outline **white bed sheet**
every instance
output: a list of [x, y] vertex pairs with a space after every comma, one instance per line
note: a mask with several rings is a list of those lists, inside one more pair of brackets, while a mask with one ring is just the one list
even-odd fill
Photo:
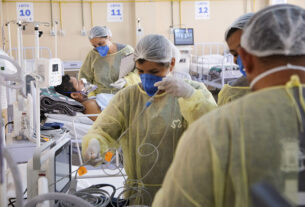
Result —
[[210, 55], [196, 56], [192, 56], [192, 63], [211, 64], [222, 64], [224, 59], [224, 56], [223, 55], [219, 55], [215, 54], [216, 55]]
[[111, 94], [102, 93], [98, 94], [94, 97], [92, 98], [95, 98], [97, 103], [101, 109], [102, 110], [104, 110], [114, 96], [114, 94]]
[[61, 114], [46, 114], [47, 119], [46, 122], [46, 123], [57, 122], [63, 123], [66, 128], [70, 130], [70, 133], [75, 139], [76, 137], [75, 133], [74, 135], [73, 121], [74, 119], [74, 122], [75, 130], [77, 134], [77, 138], [80, 139], [86, 134], [91, 127], [93, 123], [93, 121], [87, 117], [84, 117], [83, 114], [78, 112], [76, 116], [72, 116]]

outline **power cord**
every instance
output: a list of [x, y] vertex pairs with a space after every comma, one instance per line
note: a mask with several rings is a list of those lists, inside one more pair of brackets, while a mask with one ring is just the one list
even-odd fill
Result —
[[14, 122], [12, 121], [10, 122], [9, 122], [5, 124], [5, 128], [10, 124], [14, 124]]
[[[88, 202], [93, 206], [98, 207], [122, 207], [128, 205], [128, 200], [114, 198], [115, 192], [116, 194], [116, 189], [113, 185], [109, 184], [96, 184], [98, 185], [93, 185], [87, 188], [77, 191], [71, 194], [83, 199]], [[68, 203], [64, 202], [60, 202], [60, 206], [63, 207], [69, 207], [72, 206]], [[106, 187], [111, 187], [112, 191], [111, 195], [105, 190], [101, 188], [105, 188]]]

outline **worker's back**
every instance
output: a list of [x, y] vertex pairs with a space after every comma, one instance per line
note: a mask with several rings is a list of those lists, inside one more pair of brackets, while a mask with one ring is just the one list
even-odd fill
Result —
[[[229, 157], [227, 179], [226, 200], [232, 200], [236, 205], [238, 200], [245, 201], [244, 199], [248, 197], [246, 193], [250, 194], [249, 189], [254, 183], [262, 181], [270, 184], [276, 189], [291, 200], [296, 201], [298, 195], [295, 193], [299, 190], [298, 181], [299, 172], [303, 165], [303, 182], [305, 185], [305, 170], [304, 166], [305, 158], [305, 148], [304, 144], [305, 140], [304, 131], [301, 133], [301, 124], [305, 130], [305, 119], [304, 110], [298, 105], [294, 105], [293, 96], [296, 101], [299, 101], [298, 88], [290, 89], [290, 96], [285, 89], [275, 88], [270, 88], [256, 93], [242, 100], [233, 106], [232, 112], [238, 112], [240, 116], [235, 116], [231, 123], [238, 125], [231, 127], [236, 130], [230, 132]], [[299, 150], [301, 142], [303, 145], [303, 150]], [[234, 114], [230, 113], [232, 115], [227, 117], [229, 121]], [[233, 206], [228, 203], [223, 206]], [[215, 145], [218, 145], [215, 140]], [[305, 190], [303, 185], [303, 192]]]
[[[190, 126], [179, 143], [175, 157], [180, 162], [173, 162], [164, 180], [163, 186], [157, 195], [153, 206], [178, 206], [233, 207], [242, 207], [251, 206], [250, 186], [258, 182], [263, 181], [270, 184], [281, 193], [295, 201], [297, 196], [299, 171], [304, 174], [304, 153], [299, 157], [300, 138], [305, 139], [301, 134], [301, 124], [305, 130], [303, 108], [301, 113], [300, 107], [294, 103], [299, 101], [299, 88], [287, 88], [283, 87], [270, 88], [254, 92], [242, 98], [213, 111], [202, 117]], [[171, 195], [171, 199], [165, 198]]]

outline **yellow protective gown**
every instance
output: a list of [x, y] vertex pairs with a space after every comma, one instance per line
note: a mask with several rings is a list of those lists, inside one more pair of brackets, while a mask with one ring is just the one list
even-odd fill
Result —
[[[131, 200], [131, 204], [141, 204], [150, 205], [155, 194], [160, 187], [166, 172], [173, 158], [177, 143], [180, 137], [189, 124], [204, 114], [217, 107], [217, 105], [212, 95], [203, 84], [199, 83], [191, 82], [191, 85], [196, 89], [193, 95], [189, 99], [178, 98], [165, 93], [156, 96], [152, 104], [141, 113], [145, 105], [150, 98], [142, 88], [138, 85], [134, 85], [126, 88], [118, 92], [107, 107], [99, 116], [88, 133], [83, 137], [82, 146], [82, 153], [86, 151], [90, 139], [95, 138], [99, 140], [101, 147], [101, 155], [104, 155], [107, 150], [121, 145], [124, 156], [124, 167], [128, 177], [127, 187], [139, 187], [144, 186], [149, 194], [142, 192], [137, 195], [135, 200]], [[128, 129], [122, 138], [118, 141], [119, 136], [127, 129]], [[140, 153], [146, 155], [151, 152], [151, 155], [141, 157]], [[127, 197], [134, 193], [129, 191]]]
[[[89, 82], [98, 86], [99, 87], [95, 90], [95, 94], [104, 93], [112, 93], [112, 94], [116, 93], [119, 89], [114, 88], [109, 85], [118, 80], [119, 76], [121, 60], [123, 57], [133, 53], [134, 49], [128, 45], [122, 49], [115, 53], [109, 54], [105, 57], [101, 57], [99, 53], [94, 49], [89, 52], [80, 70], [79, 74], [79, 78], [86, 78]], [[127, 82], [126, 86], [128, 86], [141, 82], [138, 74], [134, 72], [130, 72], [127, 76], [124, 77]], [[89, 95], [94, 95], [93, 93]]]
[[[285, 86], [268, 88], [250, 94], [207, 114], [192, 124], [182, 137], [178, 145], [174, 160], [165, 177], [162, 187], [158, 192], [153, 203], [153, 207], [167, 207], [171, 206], [188, 207], [246, 207], [251, 206], [250, 187], [257, 182], [264, 181], [274, 186], [276, 190], [288, 196], [291, 200], [295, 200], [298, 180], [298, 172], [305, 174], [305, 157], [304, 144], [305, 114], [304, 93], [305, 85], [301, 86], [299, 82], [294, 79]], [[299, 140], [302, 136], [303, 142], [303, 150], [299, 159]]]
[[221, 106], [239, 98], [251, 92], [251, 91], [250, 87], [236, 86], [231, 86], [227, 84], [225, 84], [221, 90], [218, 95], [218, 102], [217, 102], [219, 106]]

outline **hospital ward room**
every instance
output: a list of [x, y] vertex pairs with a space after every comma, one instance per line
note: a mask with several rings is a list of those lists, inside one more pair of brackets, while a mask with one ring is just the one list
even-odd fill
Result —
[[0, 207], [305, 207], [305, 0], [0, 0]]

